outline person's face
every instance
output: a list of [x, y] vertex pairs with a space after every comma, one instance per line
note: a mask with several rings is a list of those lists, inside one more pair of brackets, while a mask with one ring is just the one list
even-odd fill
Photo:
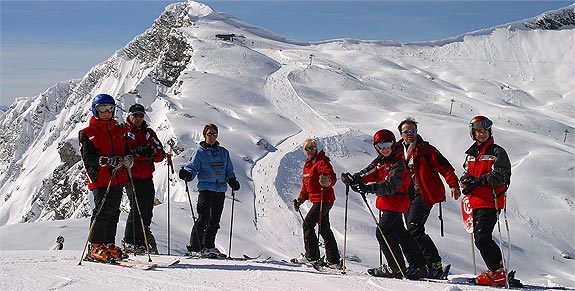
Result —
[[474, 130], [474, 134], [477, 141], [481, 143], [485, 143], [488, 140], [489, 136], [489, 130], [484, 128], [482, 128], [478, 130]]
[[206, 143], [213, 145], [216, 141], [218, 136], [218, 132], [217, 131], [213, 129], [209, 129], [206, 133], [205, 138]]
[[144, 113], [140, 112], [132, 112], [128, 117], [129, 121], [137, 127], [141, 127], [142, 123], [143, 125], [144, 117]]
[[379, 150], [379, 153], [384, 156], [387, 157], [389, 157], [391, 155], [392, 151], [392, 147], [388, 147], [390, 148], [387, 148]]
[[304, 152], [307, 157], [308, 160], [312, 159], [317, 153], [317, 146], [313, 145], [306, 145], [308, 146], [304, 147]]
[[105, 104], [99, 104], [95, 106], [96, 109], [98, 114], [98, 118], [101, 120], [111, 120], [114, 114], [115, 109], [115, 105], [111, 104], [103, 103]]
[[410, 123], [404, 123], [401, 128], [401, 136], [403, 140], [404, 144], [408, 145], [416, 141], [417, 137], [417, 131], [416, 126]]

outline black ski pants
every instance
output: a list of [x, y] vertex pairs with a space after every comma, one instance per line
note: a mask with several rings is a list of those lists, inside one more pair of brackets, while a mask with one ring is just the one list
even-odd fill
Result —
[[[410, 265], [416, 268], [426, 265], [426, 262], [417, 244], [406, 229], [404, 225], [401, 212], [385, 211], [382, 211], [376, 232], [376, 237], [389, 266], [395, 271], [399, 270], [396, 260], [402, 270], [405, 270], [405, 262], [403, 256], [405, 253], [405, 257]], [[382, 236], [382, 232], [385, 238]]]
[[340, 260], [340, 256], [334, 235], [331, 229], [329, 213], [333, 205], [333, 203], [322, 202], [324, 203], [314, 202], [303, 222], [303, 229], [305, 253], [306, 257], [312, 260], [317, 260], [320, 258], [319, 241], [315, 231], [316, 224], [319, 225], [319, 233], [324, 240], [326, 260], [330, 263], [338, 263]]
[[138, 211], [138, 205], [148, 240], [150, 243], [150, 236], [151, 232], [150, 227], [153, 215], [154, 200], [155, 194], [155, 190], [152, 177], [145, 179], [133, 179], [135, 191], [135, 197], [131, 184], [125, 187], [130, 203], [130, 211], [126, 222], [126, 226], [124, 236], [124, 242], [130, 244], [137, 246], [145, 246], [145, 239], [142, 230], [140, 218]]
[[425, 224], [432, 208], [426, 208], [420, 195], [415, 195], [411, 201], [408, 211], [405, 215], [405, 221], [407, 226], [407, 230], [415, 240], [424, 256], [428, 266], [429, 265], [442, 261], [437, 248], [429, 235], [425, 233]]
[[[111, 186], [106, 194], [107, 188], [97, 188], [92, 190], [94, 198], [95, 207], [92, 211], [91, 223], [95, 222], [89, 240], [92, 243], [106, 244], [109, 243], [115, 243], [115, 237], [120, 214], [120, 206], [122, 198], [124, 186]], [[97, 212], [101, 205], [101, 212]]]
[[485, 263], [489, 270], [494, 271], [499, 269], [502, 259], [501, 250], [492, 237], [492, 233], [497, 222], [497, 210], [493, 208], [488, 208], [484, 209], [473, 209], [474, 228], [473, 235], [474, 235], [475, 245], [480, 252]]
[[204, 248], [215, 248], [215, 240], [217, 232], [220, 227], [220, 221], [224, 206], [225, 194], [224, 192], [217, 192], [204, 190], [199, 192], [197, 206], [196, 206], [198, 217], [192, 229], [190, 237], [190, 250], [197, 252], [202, 250]]

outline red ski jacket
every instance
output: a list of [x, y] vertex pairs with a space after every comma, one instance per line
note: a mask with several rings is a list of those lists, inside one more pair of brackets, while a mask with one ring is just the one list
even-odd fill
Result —
[[410, 173], [406, 166], [405, 162], [400, 155], [392, 154], [393, 155], [387, 158], [384, 157], [376, 167], [371, 169], [366, 175], [362, 177], [363, 182], [367, 184], [372, 182], [377, 183], [375, 188], [377, 197], [376, 200], [376, 208], [383, 211], [387, 210], [397, 212], [406, 213], [410, 205], [410, 201], [408, 193], [411, 180]]
[[479, 179], [479, 185], [474, 187], [469, 195], [470, 206], [474, 209], [481, 208], [495, 208], [494, 197], [494, 189], [497, 196], [498, 209], [505, 209], [505, 193], [510, 183], [511, 169], [511, 164], [508, 156], [505, 150], [494, 142], [493, 137], [490, 137], [483, 146], [475, 143], [466, 151], [467, 156], [463, 166], [465, 170], [464, 175], [468, 175]]
[[[143, 122], [141, 127], [137, 128], [134, 124], [127, 120], [128, 127], [126, 136], [129, 148], [134, 156], [134, 164], [131, 170], [134, 178], [139, 179], [144, 179], [151, 178], [155, 169], [154, 163], [160, 162], [165, 158], [166, 154], [161, 143], [157, 137], [156, 133], [149, 127], [145, 121]], [[155, 155], [151, 158], [147, 156], [138, 156], [135, 152], [135, 148], [147, 144], [155, 151]]]
[[[334, 202], [336, 198], [334, 192], [333, 187], [337, 181], [336, 175], [330, 163], [330, 159], [325, 154], [323, 150], [321, 150], [310, 160], [306, 161], [303, 168], [302, 187], [299, 196], [305, 200], [309, 199], [311, 203], [320, 202]], [[324, 174], [332, 180], [331, 184], [327, 187], [322, 187], [319, 183], [319, 178], [321, 174]]]
[[113, 166], [100, 166], [100, 157], [124, 156], [129, 154], [125, 136], [126, 132], [126, 128], [120, 125], [114, 120], [100, 120], [92, 117], [89, 122], [89, 126], [79, 131], [79, 140], [81, 156], [85, 167], [88, 181], [88, 188], [91, 190], [98, 188], [106, 188], [111, 180], [111, 186], [124, 186], [128, 184], [128, 175], [127, 170], [123, 167], [119, 168], [112, 179]]
[[422, 137], [418, 134], [416, 145], [412, 152], [406, 157], [402, 154], [407, 163], [412, 156], [413, 158], [413, 167], [411, 170], [414, 174], [418, 189], [422, 199], [426, 207], [430, 208], [436, 203], [441, 202], [446, 200], [445, 189], [443, 182], [439, 176], [440, 173], [445, 179], [450, 188], [459, 188], [458, 178], [453, 167], [449, 162], [435, 147], [424, 141]]

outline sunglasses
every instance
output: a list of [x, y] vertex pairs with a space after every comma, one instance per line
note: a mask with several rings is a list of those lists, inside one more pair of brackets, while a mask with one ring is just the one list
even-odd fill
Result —
[[313, 151], [317, 149], [317, 147], [315, 146], [308, 146], [310, 147], [305, 147], [304, 150], [310, 152], [308, 151]]
[[209, 132], [205, 135], [210, 136], [218, 136], [218, 133], [216, 132]]
[[402, 134], [410, 134], [417, 133], [417, 129], [413, 128], [415, 129], [405, 130], [401, 131]]
[[386, 149], [391, 148], [394, 143], [391, 141], [387, 141], [389, 142], [379, 142], [375, 144], [374, 145], [375, 149], [379, 151], [382, 150]]
[[97, 104], [95, 107], [98, 112], [103, 113], [113, 113], [115, 110], [115, 105], [111, 104]]
[[130, 115], [134, 117], [136, 117], [143, 118], [144, 116], [144, 114], [142, 113], [131, 113]]

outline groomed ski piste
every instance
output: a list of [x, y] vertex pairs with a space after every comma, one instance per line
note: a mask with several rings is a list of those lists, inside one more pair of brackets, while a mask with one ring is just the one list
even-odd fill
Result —
[[[297, 42], [248, 24], [232, 16], [218, 13], [194, 1], [186, 2], [187, 16], [194, 25], [176, 29], [191, 47], [189, 60], [172, 88], [156, 86], [148, 76], [150, 65], [118, 53], [109, 59], [116, 70], [98, 79], [91, 95], [106, 92], [118, 97], [119, 105], [126, 108], [135, 101], [147, 107], [147, 120], [169, 151], [168, 141], [175, 141], [174, 164], [175, 172], [168, 183], [166, 162], [156, 164], [154, 181], [160, 205], [155, 207], [152, 228], [161, 256], [151, 256], [154, 263], [180, 258], [178, 265], [146, 271], [87, 263], [78, 265], [89, 227], [89, 218], [82, 216], [94, 206], [90, 196], [62, 201], [75, 207], [62, 212], [70, 218], [54, 221], [55, 213], [41, 204], [56, 194], [41, 185], [61, 163], [58, 145], [65, 142], [77, 147], [77, 132], [87, 124], [69, 122], [89, 112], [90, 97], [61, 98], [55, 86], [41, 98], [19, 101], [0, 120], [3, 126], [35, 119], [35, 123], [22, 125], [19, 147], [9, 169], [19, 169], [19, 174], [1, 172], [0, 194], [0, 290], [320, 290], [493, 290], [487, 287], [370, 277], [365, 271], [380, 264], [374, 224], [359, 194], [349, 193], [347, 240], [348, 274], [283, 263], [304, 251], [300, 215], [290, 207], [301, 187], [301, 171], [305, 158], [300, 145], [306, 137], [317, 137], [338, 174], [360, 170], [376, 156], [370, 139], [375, 131], [385, 128], [396, 132], [397, 124], [409, 115], [419, 121], [419, 134], [440, 150], [461, 176], [464, 153], [471, 143], [467, 123], [474, 115], [485, 115], [494, 121], [494, 140], [508, 151], [513, 166], [507, 213], [512, 245], [509, 264], [523, 284], [575, 288], [575, 251], [574, 148], [575, 60], [573, 27], [552, 31], [522, 29], [516, 23], [435, 42], [400, 44], [395, 42], [342, 39], [313, 43]], [[177, 176], [177, 170], [189, 159], [201, 138], [202, 127], [211, 121], [219, 126], [219, 141], [230, 151], [241, 188], [236, 194], [231, 257], [260, 256], [267, 262], [199, 259], [184, 258], [193, 221], [184, 184]], [[470, 235], [464, 230], [459, 202], [448, 197], [443, 207], [445, 237], [441, 237], [437, 205], [425, 225], [454, 277], [474, 277]], [[343, 255], [345, 196], [345, 186], [339, 181], [335, 187], [337, 199], [331, 213], [331, 225]], [[228, 253], [231, 200], [227, 198], [216, 243], [221, 252]], [[224, 32], [245, 36], [234, 43], [219, 41], [213, 35]], [[70, 181], [85, 182], [81, 167], [72, 167], [66, 173]], [[66, 238], [63, 251], [47, 251], [59, 234]], [[122, 239], [127, 212], [122, 213], [115, 242]], [[45, 101], [62, 111], [37, 113]], [[196, 180], [189, 184], [193, 206], [197, 198]], [[476, 250], [477, 272], [486, 270], [481, 257]], [[509, 243], [502, 223], [503, 247], [506, 257]], [[168, 244], [168, 203], [170, 212], [170, 239]], [[301, 208], [304, 216], [311, 204], [305, 203]], [[178, 5], [170, 5], [166, 11], [177, 10]], [[374, 209], [374, 195], [367, 196]]]

